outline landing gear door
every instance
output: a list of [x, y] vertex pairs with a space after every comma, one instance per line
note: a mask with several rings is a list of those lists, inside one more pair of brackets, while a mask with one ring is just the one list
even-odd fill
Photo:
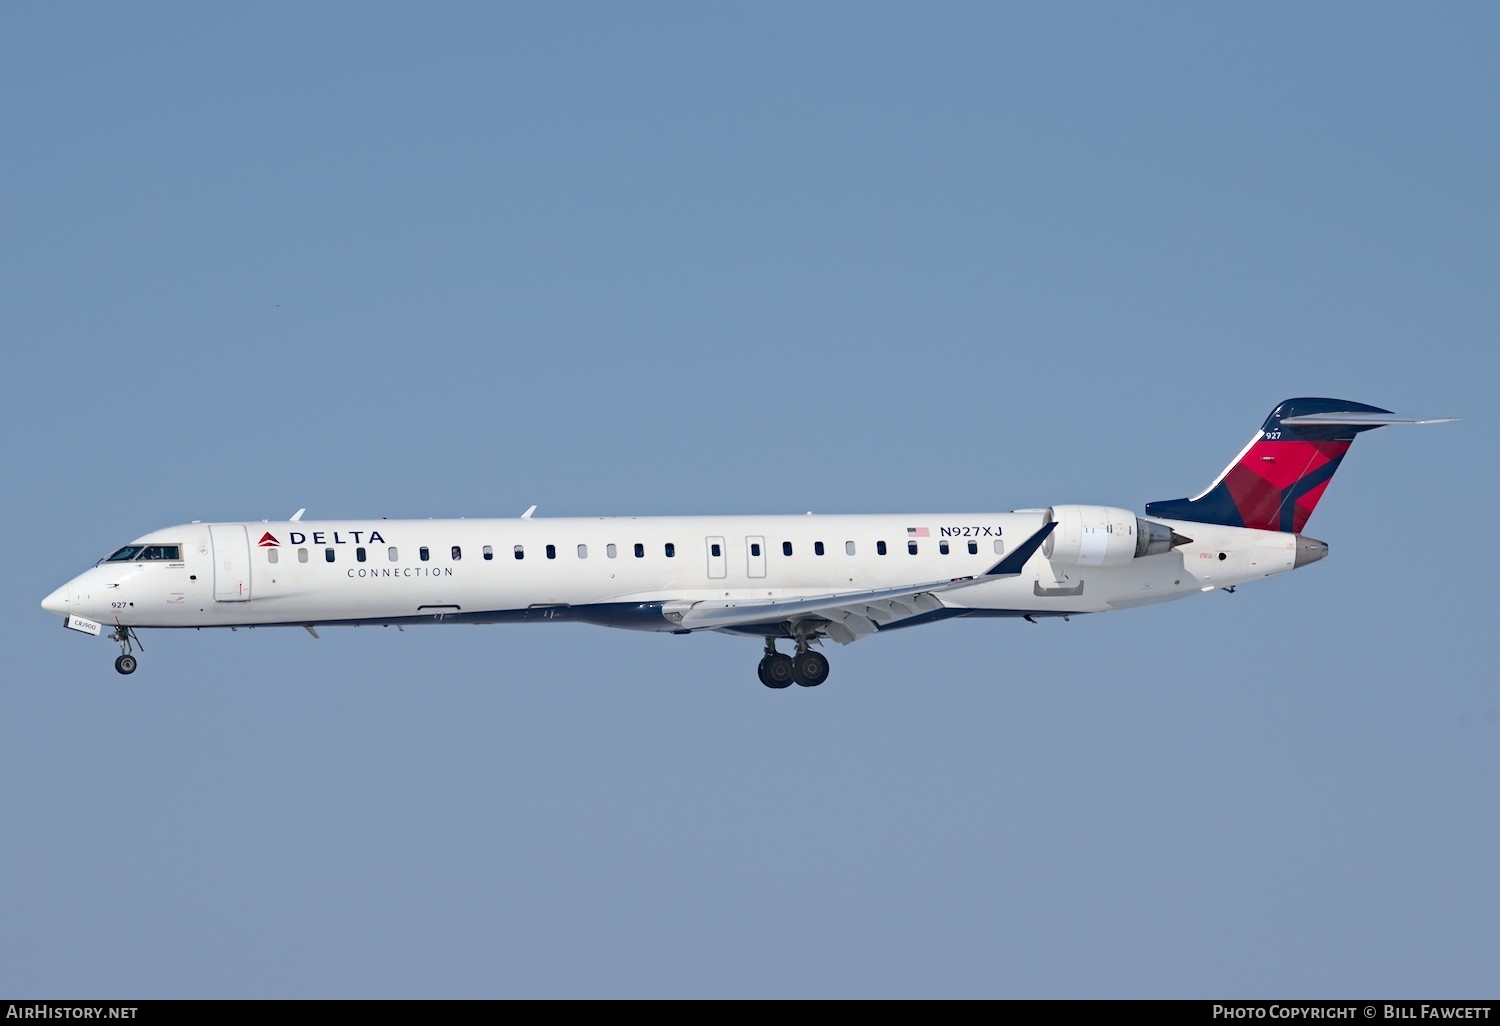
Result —
[[725, 579], [727, 572], [727, 554], [725, 540], [723, 536], [711, 536], [706, 538], [708, 557], [708, 578], [713, 579]]
[[240, 524], [209, 525], [212, 546], [214, 571], [213, 576], [214, 597], [216, 601], [227, 602], [249, 601], [251, 597], [250, 564], [250, 550], [245, 526]]

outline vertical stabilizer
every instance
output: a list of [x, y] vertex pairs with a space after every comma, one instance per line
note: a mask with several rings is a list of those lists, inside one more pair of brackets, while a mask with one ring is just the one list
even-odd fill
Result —
[[1325, 398], [1293, 398], [1278, 405], [1246, 447], [1202, 494], [1196, 497], [1147, 503], [1146, 514], [1155, 517], [1295, 533], [1301, 532], [1357, 434], [1393, 423], [1417, 423], [1373, 406], [1345, 400]]

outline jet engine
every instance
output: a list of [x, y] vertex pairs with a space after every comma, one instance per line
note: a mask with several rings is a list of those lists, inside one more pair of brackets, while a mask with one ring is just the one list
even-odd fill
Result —
[[1123, 508], [1075, 504], [1050, 507], [1048, 515], [1057, 525], [1042, 546], [1043, 556], [1055, 564], [1073, 566], [1111, 566], [1125, 564], [1136, 558], [1163, 553], [1192, 540], [1175, 533], [1167, 525], [1144, 519]]

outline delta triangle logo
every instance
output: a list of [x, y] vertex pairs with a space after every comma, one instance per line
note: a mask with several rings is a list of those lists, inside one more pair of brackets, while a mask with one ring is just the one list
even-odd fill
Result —
[[265, 532], [262, 536], [258, 543], [258, 547], [278, 547], [281, 543], [269, 532]]

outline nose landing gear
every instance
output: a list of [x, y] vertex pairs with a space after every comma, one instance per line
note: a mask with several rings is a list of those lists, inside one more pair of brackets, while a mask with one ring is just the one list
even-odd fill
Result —
[[115, 661], [114, 665], [117, 672], [123, 675], [129, 675], [135, 671], [138, 664], [137, 660], [132, 653], [133, 645], [138, 646], [143, 650], [144, 647], [132, 628], [118, 624], [108, 638], [120, 644], [123, 653]]

